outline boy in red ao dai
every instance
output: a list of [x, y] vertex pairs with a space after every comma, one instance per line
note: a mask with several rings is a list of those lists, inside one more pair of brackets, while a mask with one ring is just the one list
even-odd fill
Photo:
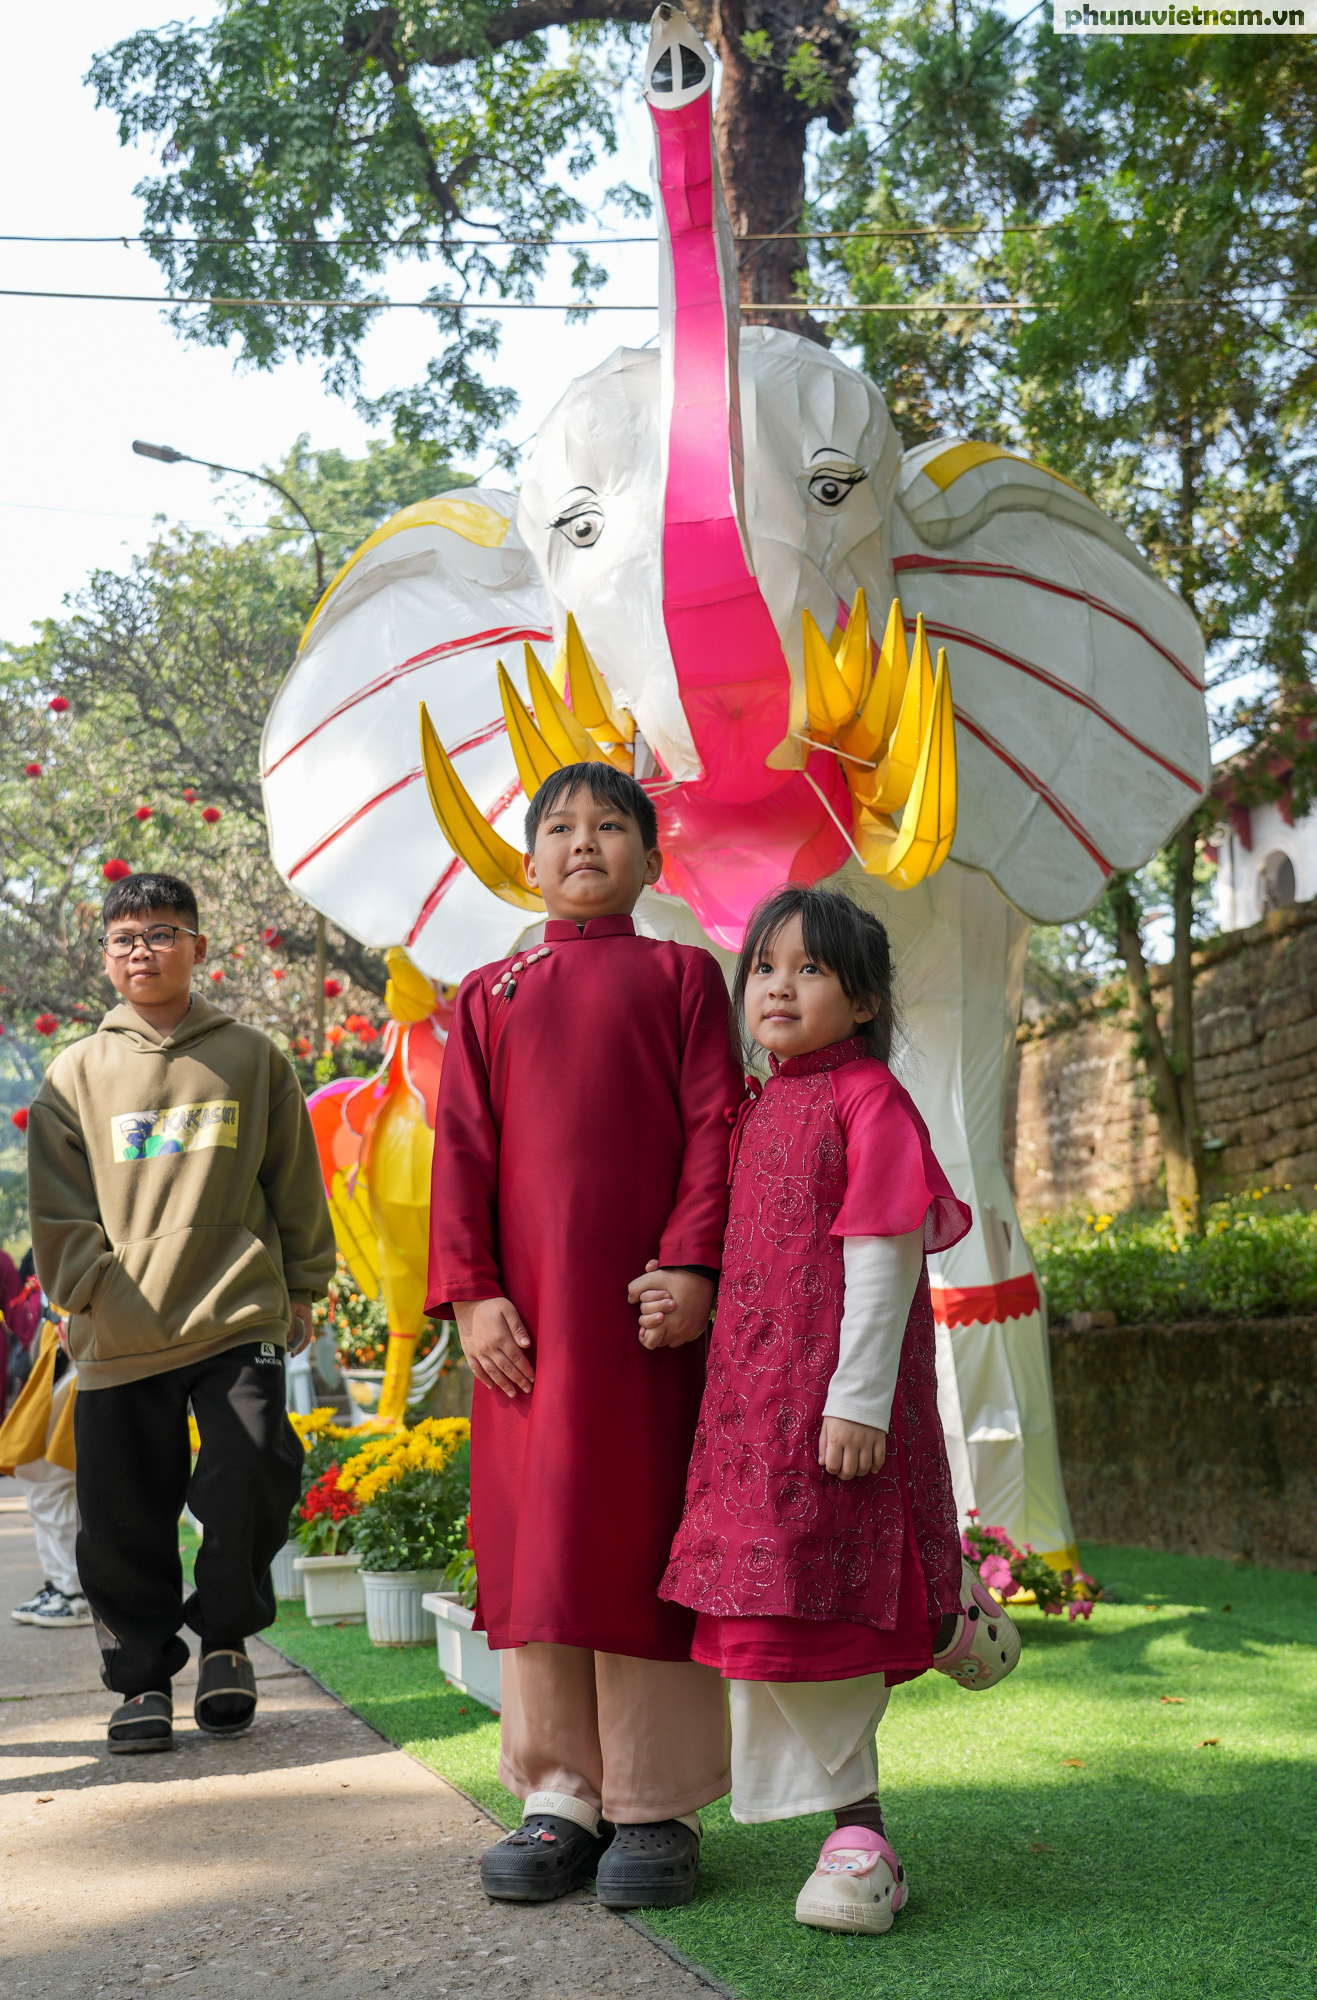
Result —
[[[679, 1518], [703, 1382], [703, 1346], [726, 1221], [729, 1127], [743, 1090], [724, 978], [710, 953], [637, 935], [629, 912], [661, 869], [654, 808], [639, 784], [604, 764], [570, 766], [538, 790], [526, 816], [526, 878], [543, 893], [549, 917], [543, 944], [470, 974], [460, 990], [441, 1077], [434, 1153], [429, 1311], [454, 1314], [473, 1374], [472, 1526], [479, 1587], [476, 1624], [503, 1653], [502, 1782], [524, 1802], [524, 1824], [485, 1854], [480, 1875], [487, 1894], [508, 1900], [549, 1901], [596, 1875], [599, 1900], [620, 1908], [688, 1901], [698, 1869], [699, 1808], [729, 1789], [726, 1689], [715, 1671], [690, 1659], [695, 1614], [656, 1594]], [[636, 1310], [646, 1268], [657, 1268], [672, 1311], [641, 1330]]]
[[[878, 1807], [875, 1732], [893, 1686], [938, 1664], [970, 1686], [989, 1685], [1006, 1661], [964, 1663], [983, 1611], [965, 1571], [936, 1393], [934, 1331], [925, 1255], [959, 1241], [971, 1224], [933, 1156], [924, 1122], [886, 1065], [892, 1037], [891, 963], [884, 928], [845, 897], [788, 886], [759, 907], [748, 928], [735, 987], [751, 1038], [767, 1051], [773, 1075], [741, 1114], [719, 1303], [684, 1513], [660, 1594], [699, 1613], [692, 1655], [731, 1681], [733, 1817], [751, 1823], [833, 1810], [837, 1824], [797, 1902], [797, 1920], [837, 1931], [885, 1932], [909, 1892]], [[658, 1281], [642, 1299], [642, 1324], [660, 1324], [668, 1298]], [[1019, 1648], [1012, 1627], [1001, 1648]]]

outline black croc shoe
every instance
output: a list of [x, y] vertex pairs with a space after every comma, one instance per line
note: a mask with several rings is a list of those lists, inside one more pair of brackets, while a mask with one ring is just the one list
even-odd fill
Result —
[[700, 1835], [682, 1820], [670, 1819], [656, 1823], [619, 1826], [596, 1871], [596, 1892], [599, 1903], [612, 1909], [663, 1908], [689, 1903], [694, 1891], [699, 1867]]
[[111, 1754], [137, 1754], [172, 1750], [174, 1746], [171, 1696], [154, 1690], [126, 1700], [112, 1713], [108, 1727], [107, 1746]]
[[582, 1887], [594, 1874], [599, 1859], [608, 1845], [611, 1828], [594, 1835], [571, 1820], [550, 1813], [535, 1813], [483, 1854], [480, 1865], [481, 1886], [490, 1899], [520, 1902], [549, 1902]]
[[249, 1727], [257, 1707], [257, 1691], [254, 1670], [247, 1656], [235, 1650], [224, 1649], [205, 1653], [201, 1659], [194, 1708], [194, 1719], [201, 1730], [213, 1736], [233, 1736]]

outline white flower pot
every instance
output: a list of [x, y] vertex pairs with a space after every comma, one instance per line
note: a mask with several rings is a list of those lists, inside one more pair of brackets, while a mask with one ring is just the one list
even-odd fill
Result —
[[362, 1579], [365, 1590], [366, 1622], [370, 1639], [375, 1645], [400, 1647], [428, 1643], [431, 1636], [429, 1614], [423, 1603], [426, 1593], [435, 1591], [443, 1572], [362, 1572]]
[[356, 1552], [338, 1555], [295, 1558], [293, 1568], [302, 1575], [305, 1591], [306, 1611], [311, 1623], [316, 1626], [365, 1622], [365, 1594], [360, 1572], [360, 1556]]
[[433, 1593], [422, 1598], [424, 1609], [434, 1614], [439, 1670], [452, 1685], [474, 1697], [497, 1714], [501, 1712], [501, 1663], [498, 1653], [490, 1650], [485, 1633], [473, 1631], [474, 1611], [462, 1605], [453, 1594]]
[[290, 1540], [277, 1553], [271, 1565], [272, 1586], [277, 1599], [302, 1599], [304, 1595], [303, 1578], [295, 1571], [294, 1564], [299, 1549], [296, 1541]]

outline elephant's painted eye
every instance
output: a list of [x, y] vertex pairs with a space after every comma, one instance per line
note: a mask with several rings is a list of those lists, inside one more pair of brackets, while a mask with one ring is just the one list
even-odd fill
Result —
[[573, 547], [584, 548], [592, 546], [599, 540], [604, 524], [603, 510], [594, 495], [588, 493], [581, 498], [572, 500], [563, 505], [562, 510], [550, 523], [551, 528], [560, 532]]
[[855, 486], [867, 479], [867, 474], [861, 467], [835, 465], [815, 470], [809, 477], [808, 489], [812, 498], [827, 509], [836, 508], [843, 502]]

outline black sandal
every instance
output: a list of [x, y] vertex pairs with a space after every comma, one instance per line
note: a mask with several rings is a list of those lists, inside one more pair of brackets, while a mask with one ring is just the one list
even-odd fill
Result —
[[125, 1700], [112, 1714], [107, 1730], [107, 1746], [110, 1754], [137, 1754], [172, 1750], [175, 1746], [172, 1724], [172, 1698], [161, 1691], [150, 1691]]
[[480, 1857], [480, 1886], [490, 1899], [533, 1903], [553, 1901], [583, 1886], [591, 1877], [612, 1833], [601, 1821], [601, 1832], [593, 1833], [569, 1819], [549, 1813], [534, 1813]]
[[687, 1823], [676, 1818], [649, 1824], [620, 1825], [597, 1867], [596, 1894], [600, 1904], [612, 1909], [665, 1908], [689, 1903], [693, 1895], [698, 1874], [701, 1837]]
[[207, 1734], [220, 1737], [236, 1735], [250, 1726], [257, 1707], [257, 1691], [254, 1670], [248, 1657], [242, 1652], [224, 1649], [204, 1654], [200, 1663], [194, 1715], [197, 1726]]

